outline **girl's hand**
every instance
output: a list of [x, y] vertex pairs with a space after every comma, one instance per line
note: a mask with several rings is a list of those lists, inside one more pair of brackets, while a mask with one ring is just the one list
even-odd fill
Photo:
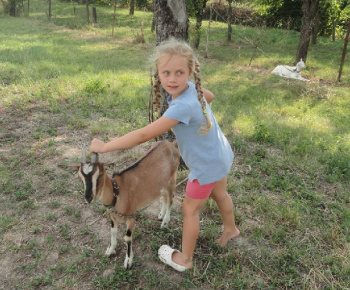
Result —
[[102, 141], [96, 138], [94, 138], [91, 143], [90, 148], [90, 152], [99, 153], [104, 153], [105, 151], [104, 152], [105, 143]]

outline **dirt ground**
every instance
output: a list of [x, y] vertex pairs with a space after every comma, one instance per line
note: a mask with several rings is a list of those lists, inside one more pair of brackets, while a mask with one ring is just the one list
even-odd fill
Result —
[[[99, 253], [103, 253], [109, 244], [110, 236], [109, 215], [101, 204], [87, 205], [84, 200], [82, 184], [75, 172], [67, 172], [57, 167], [58, 164], [78, 163], [81, 155], [81, 145], [90, 143], [91, 137], [85, 130], [74, 131], [68, 130], [63, 115], [48, 112], [37, 103], [24, 110], [1, 108], [0, 158], [2, 169], [9, 168], [1, 179], [1, 217], [2, 221], [0, 255], [0, 289], [13, 289], [40, 286], [40, 288], [63, 287], [71, 286], [78, 289], [95, 289], [91, 283], [96, 274], [88, 275], [89, 271], [74, 268], [95, 267], [100, 261]], [[144, 151], [149, 144], [116, 154], [111, 153], [100, 156], [101, 161], [114, 162], [121, 167], [128, 165]], [[141, 214], [155, 220], [161, 205], [156, 201]], [[112, 259], [118, 259], [122, 267], [125, 253], [125, 247], [121, 240], [124, 232], [120, 231], [118, 250], [119, 254]], [[175, 199], [174, 210], [180, 210], [182, 186], [179, 186]], [[141, 239], [136, 236], [134, 246], [135, 256], [139, 255]], [[114, 272], [113, 266], [107, 262], [103, 272], [104, 276]], [[60, 268], [71, 268], [72, 275], [67, 275], [67, 271], [60, 270]], [[50, 128], [56, 130], [55, 135], [48, 132]], [[109, 168], [110, 172], [122, 168]]]
[[[52, 289], [95, 289], [93, 282], [99, 276], [108, 277], [116, 271], [116, 264], [122, 268], [125, 254], [125, 246], [122, 241], [123, 230], [119, 231], [117, 256], [107, 259], [103, 255], [110, 241], [110, 224], [108, 211], [100, 203], [86, 204], [83, 194], [83, 186], [76, 173], [58, 168], [58, 164], [80, 163], [82, 145], [88, 145], [92, 138], [87, 129], [75, 130], [69, 129], [64, 114], [50, 112], [41, 104], [33, 104], [23, 110], [12, 107], [1, 107], [0, 156], [2, 177], [1, 182], [0, 206], [1, 212], [0, 281], [0, 289], [16, 289], [29, 288]], [[157, 231], [160, 224], [156, 221], [161, 202], [157, 201], [139, 213], [138, 219], [149, 219], [151, 222], [146, 228], [138, 223], [134, 234], [134, 271], [141, 271], [146, 267], [164, 271], [165, 267], [157, 258], [157, 251], [148, 245], [152, 243], [152, 230]], [[115, 168], [109, 168], [109, 172], [116, 171], [133, 162], [151, 145], [146, 144], [130, 150], [100, 155], [100, 162], [115, 162]], [[185, 183], [177, 186], [172, 217], [169, 227], [181, 231], [181, 205]], [[167, 269], [171, 281], [182, 280], [182, 275]], [[178, 183], [186, 177], [186, 172], [182, 172], [178, 178]], [[172, 242], [179, 243], [179, 236]], [[136, 257], [143, 256], [142, 260]]]

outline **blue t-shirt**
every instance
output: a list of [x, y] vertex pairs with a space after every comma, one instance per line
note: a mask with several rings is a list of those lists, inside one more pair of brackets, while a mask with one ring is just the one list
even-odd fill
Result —
[[202, 136], [198, 134], [198, 130], [201, 124], [206, 124], [206, 120], [203, 113], [201, 105], [198, 99], [196, 90], [193, 82], [188, 82], [189, 88], [177, 98], [173, 101], [171, 95], [168, 99], [169, 107], [162, 116], [179, 121], [180, 123], [173, 127], [181, 154], [184, 161], [190, 170], [189, 178], [192, 182], [196, 178], [201, 185], [204, 185], [221, 180], [229, 173], [234, 156], [229, 143], [217, 123], [209, 105], [206, 103], [207, 114], [212, 123], [212, 127], [207, 134]]

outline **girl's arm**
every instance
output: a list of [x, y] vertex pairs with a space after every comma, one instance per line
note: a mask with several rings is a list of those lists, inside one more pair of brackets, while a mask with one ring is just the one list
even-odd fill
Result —
[[202, 91], [205, 98], [208, 104], [210, 104], [213, 100], [215, 96], [214, 95], [212, 92], [204, 88], [202, 88]]
[[94, 138], [91, 143], [90, 152], [100, 153], [104, 153], [112, 151], [125, 149], [130, 148], [145, 142], [163, 134], [180, 122], [166, 117], [162, 117], [154, 122], [140, 129], [135, 130], [126, 134], [121, 137], [112, 140], [106, 143], [98, 139]]

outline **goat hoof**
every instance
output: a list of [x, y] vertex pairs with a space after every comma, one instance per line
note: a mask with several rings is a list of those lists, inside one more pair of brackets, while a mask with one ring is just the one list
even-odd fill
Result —
[[110, 250], [109, 247], [105, 253], [105, 255], [109, 257], [116, 254], [116, 251], [114, 250]]
[[132, 267], [132, 265], [126, 265], [124, 266], [126, 270], [130, 270]]
[[124, 263], [124, 268], [128, 270], [132, 268], [132, 261], [129, 261], [125, 260]]
[[161, 227], [162, 228], [166, 228], [168, 225], [170, 221], [170, 218], [166, 217], [168, 216], [165, 216], [162, 222]]
[[115, 251], [111, 253], [106, 253], [105, 255], [110, 258], [111, 257], [117, 254], [116, 253]]

